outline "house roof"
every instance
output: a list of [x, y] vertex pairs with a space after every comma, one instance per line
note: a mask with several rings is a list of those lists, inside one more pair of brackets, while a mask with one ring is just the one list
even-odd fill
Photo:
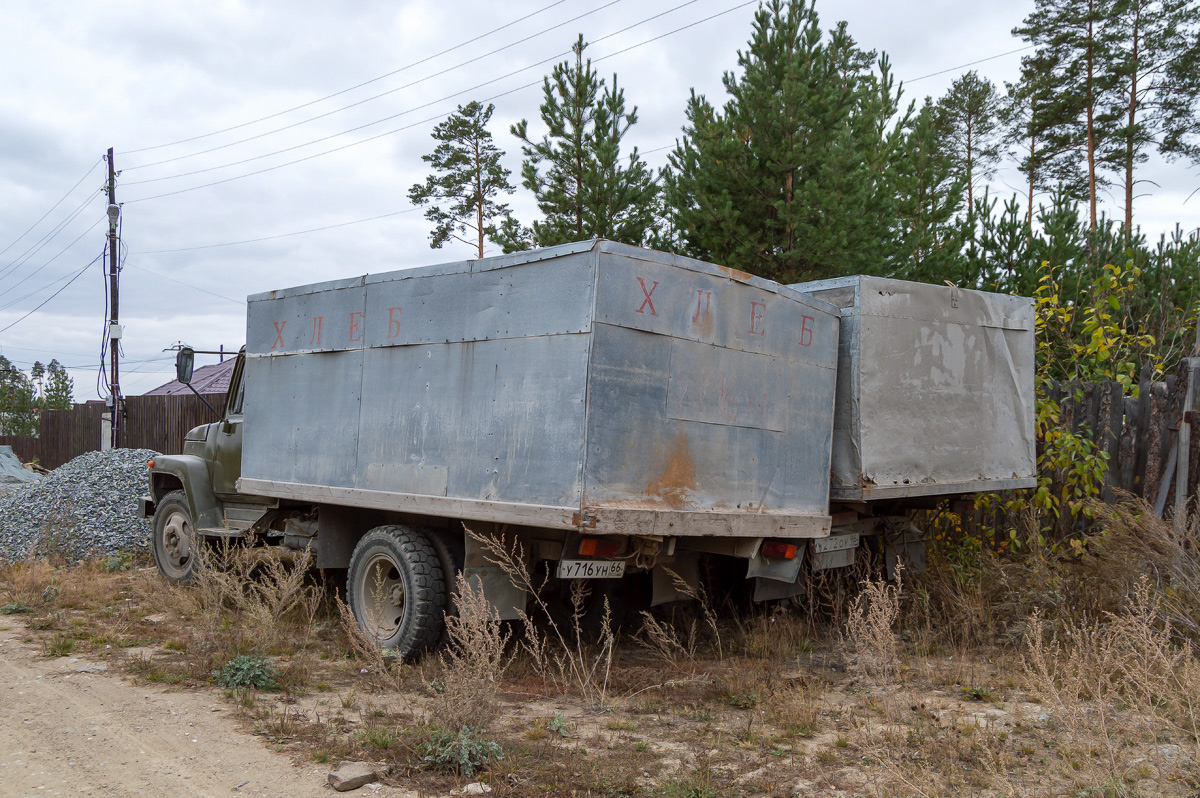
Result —
[[[191, 382], [192, 387], [200, 394], [222, 394], [227, 393], [231, 377], [236, 361], [236, 357], [231, 357], [220, 363], [198, 367], [194, 370]], [[144, 395], [159, 395], [163, 396], [180, 395], [191, 395], [191, 390], [177, 379], [146, 392]]]

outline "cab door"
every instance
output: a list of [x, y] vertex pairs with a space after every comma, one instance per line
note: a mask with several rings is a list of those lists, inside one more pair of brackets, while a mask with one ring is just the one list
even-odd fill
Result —
[[218, 423], [215, 433], [211, 438], [212, 488], [218, 496], [237, 496], [236, 481], [240, 477], [241, 465], [243, 414], [245, 350], [244, 346], [239, 354], [231, 379], [223, 420]]

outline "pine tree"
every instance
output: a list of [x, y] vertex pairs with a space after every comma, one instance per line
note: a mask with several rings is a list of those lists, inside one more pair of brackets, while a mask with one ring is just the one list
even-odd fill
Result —
[[937, 120], [939, 139], [943, 150], [950, 159], [955, 171], [963, 180], [967, 195], [967, 214], [974, 215], [975, 184], [992, 176], [1000, 159], [1002, 150], [1000, 113], [1001, 99], [993, 83], [972, 70], [954, 82], [949, 90], [937, 103]]
[[962, 203], [962, 191], [967, 177], [956, 174], [954, 159], [944, 151], [940, 109], [926, 99], [926, 104], [913, 120], [905, 139], [903, 151], [895, 162], [893, 183], [896, 199], [898, 268], [907, 279], [938, 283], [948, 279], [957, 283], [965, 278], [961, 227], [955, 224], [955, 216]]
[[1036, 0], [1035, 10], [1012, 33], [1037, 46], [1037, 54], [1044, 65], [1053, 67], [1046, 76], [1054, 99], [1049, 112], [1035, 121], [1035, 131], [1058, 160], [1080, 152], [1086, 162], [1090, 229], [1096, 229], [1098, 192], [1103, 183], [1100, 171], [1107, 154], [1115, 127], [1111, 106], [1116, 86], [1115, 74], [1108, 66], [1116, 60], [1115, 43], [1114, 4], [1119, 0]]
[[1200, 5], [1193, 0], [1118, 0], [1115, 7], [1115, 34], [1118, 57], [1113, 66], [1120, 90], [1113, 99], [1113, 115], [1121, 120], [1111, 161], [1124, 183], [1124, 223], [1126, 237], [1133, 234], [1133, 204], [1136, 181], [1135, 167], [1147, 159], [1147, 150], [1156, 143], [1160, 152], [1172, 158], [1183, 157], [1195, 161], [1200, 160], [1200, 35]]
[[1001, 115], [1005, 128], [1004, 143], [1015, 150], [1018, 157], [1018, 167], [1026, 176], [1026, 215], [1027, 237], [1032, 238], [1034, 230], [1035, 196], [1038, 192], [1065, 191], [1069, 196], [1087, 199], [1087, 183], [1080, 150], [1060, 137], [1051, 138], [1046, 132], [1060, 125], [1069, 124], [1070, 119], [1055, 93], [1054, 74], [1058, 60], [1052, 52], [1042, 51], [1022, 59], [1020, 81], [1006, 84], [1007, 93], [1001, 108]]
[[531, 136], [527, 119], [513, 126], [511, 132], [523, 142], [522, 184], [533, 193], [542, 216], [527, 230], [511, 223], [503, 240], [506, 252], [530, 245], [547, 246], [599, 237], [636, 245], [644, 243], [655, 221], [653, 212], [658, 187], [653, 175], [635, 149], [623, 157], [621, 143], [637, 119], [637, 107], [627, 111], [623, 92], [613, 74], [611, 89], [583, 56], [586, 45], [581, 34], [573, 46], [574, 62], [561, 62], [544, 81], [540, 116], [548, 132], [537, 142]]
[[825, 38], [813, 3], [771, 1], [758, 8], [748, 48], [739, 52], [739, 74], [727, 73], [722, 80], [729, 98], [720, 111], [693, 91], [686, 110], [688, 120], [664, 178], [671, 223], [687, 253], [784, 282], [850, 273], [888, 271], [903, 255], [895, 219], [894, 160], [904, 145], [908, 116], [896, 121], [900, 101], [886, 59], [858, 48], [842, 22]]
[[975, 215], [979, 222], [978, 247], [971, 262], [972, 284], [985, 290], [1014, 294], [1021, 296], [1031, 296], [1037, 289], [1037, 271], [1029, 267], [1028, 251], [1030, 239], [1028, 224], [1016, 194], [1005, 201], [1002, 211], [997, 214], [995, 210], [999, 200], [990, 198], [990, 192], [985, 188], [984, 196], [977, 201]]
[[424, 217], [435, 225], [431, 237], [431, 248], [440, 248], [451, 238], [474, 247], [478, 258], [484, 257], [485, 239], [497, 240], [499, 236], [496, 219], [503, 225], [510, 215], [508, 205], [496, 202], [498, 197], [514, 191], [509, 182], [510, 172], [499, 163], [503, 153], [494, 143], [487, 126], [494, 109], [493, 105], [482, 106], [479, 102], [471, 101], [434, 128], [432, 136], [439, 143], [431, 154], [422, 157], [436, 172], [409, 189], [409, 200], [416, 205], [430, 205]]
[[73, 381], [65, 369], [56, 359], [52, 359], [45, 369], [46, 382], [41, 406], [45, 409], [69, 409], [73, 401]]

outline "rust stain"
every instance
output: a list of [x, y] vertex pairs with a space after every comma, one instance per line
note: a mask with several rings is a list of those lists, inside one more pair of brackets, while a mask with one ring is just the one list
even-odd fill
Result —
[[577, 528], [594, 528], [596, 525], [596, 518], [590, 514], [587, 515], [577, 512], [572, 514], [572, 524]]
[[718, 268], [730, 278], [743, 282], [749, 282], [752, 276], [751, 274], [725, 266], [717, 265]]
[[659, 458], [659, 474], [649, 482], [646, 493], [658, 497], [674, 510], [687, 506], [689, 493], [696, 489], [695, 479], [696, 473], [694, 461], [686, 435], [680, 433]]

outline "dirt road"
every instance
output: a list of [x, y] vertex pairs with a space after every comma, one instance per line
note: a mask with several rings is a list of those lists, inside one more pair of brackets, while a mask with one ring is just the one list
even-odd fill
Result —
[[[133, 685], [84, 658], [47, 658], [21, 641], [23, 630], [17, 624], [0, 631], [0, 796], [223, 796], [249, 795], [302, 797], [337, 795], [325, 784], [329, 766], [296, 767], [287, 757], [269, 750], [259, 738], [245, 732], [231, 715], [231, 706], [211, 691], [168, 691], [154, 687]], [[405, 793], [392, 788], [362, 789], [348, 795], [398, 796]]]

